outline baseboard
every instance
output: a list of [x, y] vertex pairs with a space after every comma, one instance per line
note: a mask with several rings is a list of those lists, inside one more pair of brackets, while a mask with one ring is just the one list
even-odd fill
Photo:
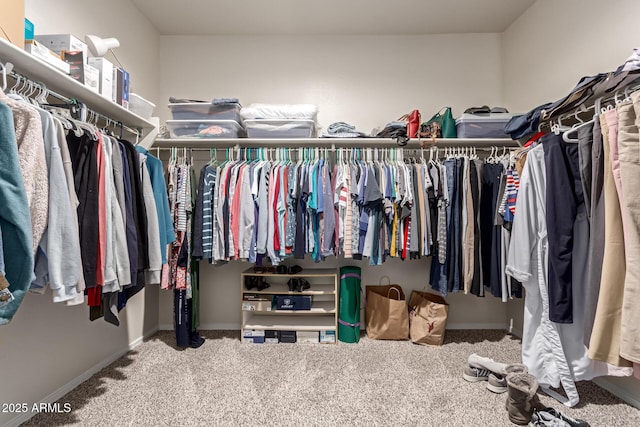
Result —
[[[198, 330], [240, 330], [241, 328], [240, 323], [208, 323], [206, 324], [201, 324], [198, 328]], [[173, 324], [159, 324], [159, 330], [167, 330], [171, 331], [175, 329]]]
[[[142, 343], [148, 338], [153, 335], [159, 330], [158, 327], [154, 327], [143, 335], [135, 339], [124, 348], [114, 353], [89, 369], [40, 400], [43, 403], [53, 403], [74, 389], [104, 368], [108, 366]], [[8, 421], [3, 427], [17, 427], [37, 414], [37, 413], [26, 412]]]
[[614, 383], [609, 380], [605, 377], [600, 377], [593, 380], [597, 385], [605, 389], [621, 399], [630, 405], [636, 408], [640, 409], [640, 402], [637, 395], [633, 395], [629, 390]]
[[[447, 325], [447, 329], [454, 330], [479, 330], [483, 329], [494, 330], [507, 330], [507, 324], [503, 323], [453, 323]], [[201, 324], [198, 330], [240, 330], [241, 326], [237, 323], [209, 323], [205, 324]], [[160, 330], [173, 330], [174, 328], [173, 324], [161, 324], [159, 327]]]
[[507, 330], [507, 323], [447, 323], [446, 329], [451, 330]]
[[522, 330], [521, 329], [513, 328], [514, 327], [507, 329], [509, 333], [519, 338], [522, 338], [523, 334]]

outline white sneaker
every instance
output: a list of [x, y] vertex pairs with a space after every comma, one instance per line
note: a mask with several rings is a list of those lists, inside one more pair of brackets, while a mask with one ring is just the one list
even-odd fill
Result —
[[497, 362], [492, 359], [487, 357], [483, 357], [476, 354], [471, 354], [468, 358], [468, 366], [484, 369], [493, 372], [497, 373], [502, 374], [507, 365], [504, 363]]

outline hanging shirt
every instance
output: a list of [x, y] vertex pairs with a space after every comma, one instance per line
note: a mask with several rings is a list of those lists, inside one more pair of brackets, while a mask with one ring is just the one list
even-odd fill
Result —
[[[72, 204], [69, 194], [67, 181], [55, 122], [50, 113], [38, 108], [41, 119], [44, 138], [44, 145], [49, 179], [48, 222], [46, 230], [41, 239], [35, 260], [36, 280], [32, 283], [31, 292], [44, 293], [46, 284], [53, 290], [53, 302], [71, 301], [80, 298], [83, 303], [84, 297], [79, 295], [76, 286], [81, 277], [80, 248], [77, 226], [76, 206]], [[73, 253], [77, 256], [68, 256]]]
[[[522, 358], [530, 373], [536, 377], [541, 386], [558, 388], [561, 384], [567, 397], [563, 399], [556, 393], [551, 391], [553, 396], [562, 400], [565, 405], [573, 407], [580, 401], [575, 381], [589, 380], [597, 376], [606, 375], [626, 376], [631, 374], [631, 368], [616, 368], [588, 358], [586, 348], [581, 337], [584, 332], [582, 323], [564, 324], [554, 323], [549, 320], [549, 303], [547, 287], [548, 247], [546, 220], [545, 214], [547, 185], [543, 149], [541, 144], [530, 151], [522, 174], [514, 224], [506, 269], [507, 274], [521, 282], [526, 290], [522, 345]], [[574, 319], [580, 319], [582, 310], [575, 310]]]
[[271, 175], [270, 172], [271, 166], [269, 162], [265, 162], [261, 169], [259, 184], [258, 201], [258, 221], [257, 244], [256, 250], [258, 254], [266, 254], [267, 252], [268, 221], [269, 217], [268, 212], [269, 184]]
[[[147, 156], [146, 161], [146, 165], [149, 173], [155, 201], [157, 212], [160, 236], [160, 246], [163, 264], [167, 264], [166, 251], [166, 246], [175, 240], [175, 233], [170, 213], [167, 195], [167, 189], [164, 177], [162, 161], [152, 155], [143, 146], [137, 145], [135, 147], [137, 151]], [[116, 188], [119, 184], [116, 178]]]
[[13, 118], [10, 108], [0, 101], [0, 206], [11, 206], [11, 209], [0, 209], [0, 237], [3, 241], [2, 255], [4, 263], [3, 276], [9, 284], [8, 290], [13, 294], [13, 299], [5, 304], [0, 305], [0, 325], [9, 323], [12, 319], [22, 302], [32, 279], [34, 259], [29, 205], [19, 162], [19, 155], [13, 123]]
[[238, 240], [239, 244], [238, 255], [241, 259], [247, 259], [250, 257], [255, 219], [255, 214], [253, 197], [251, 191], [251, 167], [247, 165], [242, 171], [242, 184], [240, 188], [240, 206], [238, 222], [239, 233]]

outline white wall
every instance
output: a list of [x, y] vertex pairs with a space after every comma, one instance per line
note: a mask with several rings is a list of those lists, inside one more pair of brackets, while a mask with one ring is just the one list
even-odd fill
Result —
[[[54, 1], [38, 0], [25, 0], [25, 16], [35, 24], [35, 34], [47, 34], [70, 33], [83, 40], [85, 35], [92, 34], [103, 38], [114, 37], [120, 41], [120, 47], [113, 51], [123, 66], [130, 74], [132, 91], [157, 104], [159, 84], [159, 34], [152, 25], [129, 0], [111, 0], [107, 2], [100, 0], [58, 0]], [[109, 53], [104, 57], [117, 65], [115, 58]]]
[[[444, 105], [452, 106], [455, 116], [470, 106], [501, 105], [501, 47], [499, 34], [469, 34], [464, 35], [406, 36], [269, 36], [161, 37], [161, 104], [157, 111], [163, 120], [171, 117], [166, 106], [169, 96], [200, 99], [236, 96], [245, 105], [256, 102], [277, 103], [311, 103], [319, 106], [319, 120], [325, 127], [334, 121], [346, 121], [366, 132], [418, 107], [427, 119]], [[227, 327], [237, 328], [240, 324], [239, 273], [249, 267], [248, 263], [233, 262], [226, 266], [215, 267], [201, 263], [202, 324], [204, 328]], [[393, 282], [402, 284], [407, 294], [413, 289], [423, 289], [428, 280], [429, 261], [390, 261], [379, 267], [369, 267], [367, 262], [329, 259], [318, 266], [359, 265], [363, 270], [363, 284], [377, 284], [383, 275], [389, 276]], [[506, 316], [506, 305], [491, 297], [480, 299], [473, 296], [450, 295], [450, 326], [504, 328]], [[160, 326], [172, 328], [172, 297], [170, 292], [160, 292]], [[302, 266], [314, 267], [314, 263], [307, 261]]]
[[614, 70], [632, 53], [632, 49], [640, 46], [640, 34], [637, 30], [640, 2], [633, 0], [615, 0], [604, 2], [597, 0], [538, 0], [505, 31], [502, 38], [503, 56], [503, 92], [505, 104], [513, 111], [525, 112], [538, 105], [558, 99], [568, 93], [578, 82], [581, 77]]
[[[109, 362], [158, 327], [158, 290], [149, 287], [130, 300], [127, 306], [121, 313], [121, 327], [115, 327], [101, 320], [90, 322], [87, 305], [71, 307], [53, 303], [50, 292], [43, 296], [28, 294], [11, 323], [0, 327], [0, 364], [3, 368], [0, 383], [0, 402], [44, 402], [47, 397], [58, 398], [62, 392], [76, 385], [75, 381], [85, 379], [87, 374]], [[87, 33], [118, 37], [122, 45], [116, 54], [131, 73], [134, 89], [154, 100], [158, 87], [158, 34], [145, 18], [126, 0], [106, 2], [96, 0], [86, 1], [64, 1], [26, 0], [26, 16], [35, 24], [37, 33], [72, 33], [81, 38]], [[0, 425], [15, 422], [17, 414], [0, 413]]]
[[162, 120], [170, 118], [166, 106], [169, 96], [200, 99], [236, 96], [244, 106], [253, 103], [311, 103], [319, 106], [319, 122], [325, 127], [336, 121], [347, 121], [368, 134], [375, 127], [382, 126], [417, 107], [427, 119], [445, 105], [452, 106], [455, 114], [459, 114], [470, 105], [499, 104], [501, 100], [501, 69], [500, 34], [466, 34], [460, 35], [405, 36], [244, 36], [188, 37], [161, 36], [161, 72], [160, 103], [157, 111]]
[[[632, 53], [632, 49], [640, 46], [640, 33], [638, 29], [638, 17], [640, 13], [640, 3], [636, 0], [617, 0], [605, 2], [598, 0], [538, 0], [503, 33], [503, 93], [506, 106], [512, 110], [525, 112], [540, 104], [558, 99], [569, 93], [581, 77], [614, 70]], [[599, 383], [636, 406], [640, 405], [640, 381], [633, 378], [608, 378], [599, 380]], [[508, 313], [516, 331], [522, 332], [522, 303], [511, 302]]]

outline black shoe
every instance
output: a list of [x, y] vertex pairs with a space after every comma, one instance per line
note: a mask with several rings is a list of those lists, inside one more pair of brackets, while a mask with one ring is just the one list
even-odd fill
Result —
[[257, 289], [258, 291], [262, 291], [265, 289], [269, 288], [271, 286], [261, 277], [257, 277]]
[[259, 278], [252, 276], [246, 276], [245, 279], [245, 287], [247, 290], [251, 290], [257, 287], [257, 279]]
[[195, 331], [191, 333], [190, 340], [190, 347], [195, 348], [199, 348], [205, 342], [205, 338], [199, 335], [197, 331]]
[[310, 288], [310, 285], [308, 281], [304, 279], [300, 278], [299, 280], [298, 278], [298, 283], [295, 289], [298, 292], [302, 292], [305, 290]]
[[298, 266], [299, 265], [296, 265], [289, 267], [289, 274], [296, 274], [302, 271], [302, 267]]
[[298, 288], [300, 279], [295, 278], [291, 278], [287, 283], [289, 291], [290, 292], [294, 292]]

